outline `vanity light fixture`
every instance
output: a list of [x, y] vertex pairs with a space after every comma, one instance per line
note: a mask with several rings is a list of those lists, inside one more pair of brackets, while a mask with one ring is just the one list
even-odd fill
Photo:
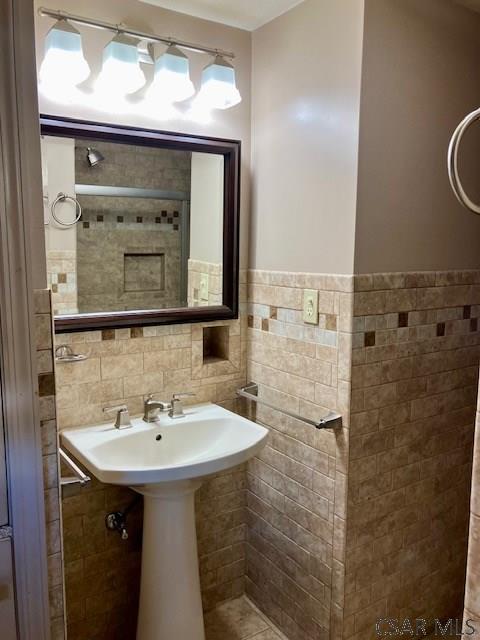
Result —
[[[201, 88], [191, 106], [190, 112], [198, 114], [205, 120], [211, 109], [227, 109], [241, 102], [241, 96], [236, 85], [235, 70], [230, 60], [234, 58], [234, 53], [173, 38], [128, 28], [124, 25], [117, 25], [40, 6], [39, 15], [55, 18], [57, 22], [48, 34], [46, 45], [47, 52], [41, 70], [41, 83], [47, 86], [56, 82], [58, 101], [80, 101], [91, 100], [91, 96], [76, 89], [77, 85], [88, 77], [90, 70], [84, 57], [79, 33], [70, 23], [111, 31], [115, 36], [104, 49], [102, 69], [95, 82], [95, 93], [100, 97], [99, 106], [110, 111], [127, 112], [143, 110], [157, 119], [166, 111], [171, 115], [173, 103], [185, 101], [194, 94], [195, 90], [189, 74], [189, 61], [182, 49], [213, 56], [213, 61], [203, 69]], [[156, 42], [167, 45], [167, 50], [155, 61], [154, 78], [146, 93], [146, 100], [138, 101], [134, 104], [125, 98], [144, 86], [147, 80], [139, 62], [150, 62], [151, 50]]]
[[81, 36], [78, 30], [65, 19], [59, 19], [48, 32], [45, 41], [45, 56], [40, 68], [39, 74], [40, 86], [43, 92], [56, 95], [73, 89], [90, 75], [90, 68], [83, 54]]
[[163, 54], [156, 60], [153, 80], [147, 92], [146, 98], [169, 103], [182, 101], [188, 99], [194, 94], [195, 90], [194, 86], [190, 78], [188, 57], [174, 44], [171, 44]]
[[203, 69], [201, 89], [196, 99], [200, 105], [214, 109], [227, 109], [241, 102], [241, 96], [236, 86], [235, 75], [235, 68], [223, 57], [217, 54], [213, 61]]
[[119, 32], [105, 47], [103, 53], [103, 61], [102, 68], [95, 83], [95, 91], [104, 95], [111, 97], [121, 97], [135, 92], [141, 88], [146, 82], [145, 74], [140, 67], [139, 60], [139, 53], [137, 47], [138, 41], [122, 32]]

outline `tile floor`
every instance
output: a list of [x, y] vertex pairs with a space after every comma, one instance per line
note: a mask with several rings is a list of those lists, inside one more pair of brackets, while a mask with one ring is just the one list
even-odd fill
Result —
[[206, 640], [287, 640], [261, 612], [244, 596], [235, 600], [226, 602], [205, 615]]

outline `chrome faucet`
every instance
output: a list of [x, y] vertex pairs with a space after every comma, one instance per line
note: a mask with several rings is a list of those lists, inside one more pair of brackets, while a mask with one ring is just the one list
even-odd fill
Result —
[[155, 422], [158, 418], [160, 412], [164, 412], [170, 409], [170, 405], [162, 401], [158, 401], [153, 398], [153, 394], [149, 394], [144, 402], [144, 411], [143, 420], [148, 423]]
[[170, 402], [165, 402], [156, 400], [153, 398], [153, 394], [149, 394], [147, 398], [144, 402], [144, 413], [143, 420], [148, 423], [155, 422], [158, 418], [160, 412], [168, 412], [169, 417], [175, 419], [185, 417], [182, 399], [185, 397], [191, 397], [197, 395], [189, 392], [187, 393], [174, 393]]

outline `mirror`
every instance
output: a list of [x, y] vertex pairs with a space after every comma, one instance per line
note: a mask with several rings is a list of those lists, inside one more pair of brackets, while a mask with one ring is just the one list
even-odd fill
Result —
[[61, 331], [229, 318], [236, 317], [238, 288], [238, 203], [239, 143], [159, 132], [41, 117], [41, 140], [48, 285], [51, 289], [56, 328]]

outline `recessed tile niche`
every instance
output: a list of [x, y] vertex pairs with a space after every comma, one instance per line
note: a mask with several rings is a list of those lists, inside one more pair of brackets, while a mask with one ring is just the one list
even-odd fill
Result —
[[124, 253], [124, 291], [163, 291], [165, 288], [165, 255], [162, 253], [141, 254], [143, 253]]
[[229, 326], [211, 326], [209, 327], [203, 327], [203, 365], [229, 360]]

